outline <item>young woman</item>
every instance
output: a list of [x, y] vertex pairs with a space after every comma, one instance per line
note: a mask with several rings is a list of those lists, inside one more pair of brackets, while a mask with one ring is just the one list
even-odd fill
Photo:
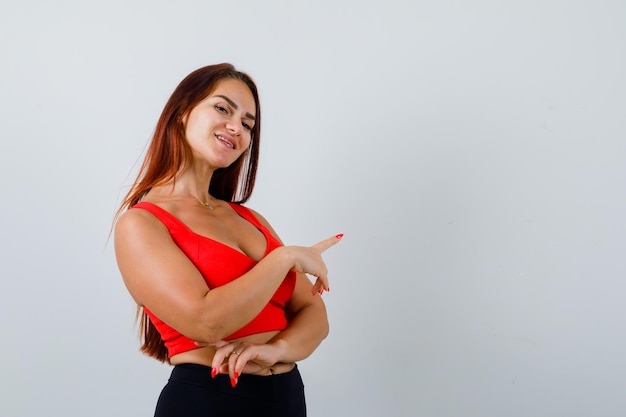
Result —
[[[259, 152], [261, 116], [257, 89], [252, 79], [228, 63], [201, 68], [188, 75], [173, 92], [162, 113], [138, 176], [121, 205], [115, 227], [115, 247], [118, 264], [126, 286], [141, 311], [142, 352], [174, 365], [171, 377], [160, 395], [154, 416], [305, 416], [306, 412], [303, 386], [296, 363], [310, 355], [328, 334], [328, 323], [322, 293], [330, 290], [322, 253], [341, 239], [342, 235], [333, 236], [310, 247], [284, 246], [272, 228], [262, 216], [243, 205], [253, 191]], [[305, 274], [317, 277], [313, 284]]]

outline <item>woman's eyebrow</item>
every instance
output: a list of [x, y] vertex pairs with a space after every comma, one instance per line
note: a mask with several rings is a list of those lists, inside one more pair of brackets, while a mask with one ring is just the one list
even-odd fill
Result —
[[[216, 97], [219, 97], [223, 99], [228, 102], [229, 105], [235, 109], [239, 109], [239, 106], [232, 100], [228, 97], [224, 95], [216, 95]], [[254, 121], [256, 121], [256, 117], [249, 113], [246, 113], [245, 116], [250, 119]]]

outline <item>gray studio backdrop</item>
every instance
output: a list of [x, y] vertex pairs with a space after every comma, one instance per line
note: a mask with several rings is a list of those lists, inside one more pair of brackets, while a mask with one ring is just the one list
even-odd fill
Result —
[[315, 354], [301, 363], [311, 416], [529, 417], [626, 415], [625, 315], [626, 180], [626, 62], [624, 52], [626, 5], [623, 1], [364, 1], [303, 2], [115, 1], [2, 2], [0, 6], [0, 146], [1, 316], [0, 415], [8, 417], [59, 416], [149, 416], [170, 369], [138, 353], [133, 304], [118, 273], [108, 235], [113, 214], [134, 175], [159, 113], [174, 86], [189, 72], [205, 64], [229, 61], [252, 74], [259, 84], [263, 109], [262, 157], [257, 188], [249, 204], [268, 218], [288, 244], [310, 244], [336, 233], [345, 233], [344, 241], [327, 253], [332, 292], [326, 295], [332, 332]]

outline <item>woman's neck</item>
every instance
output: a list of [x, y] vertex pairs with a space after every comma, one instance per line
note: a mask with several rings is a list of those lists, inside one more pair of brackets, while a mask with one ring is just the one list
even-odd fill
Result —
[[213, 171], [211, 171], [207, 174], [206, 172], [201, 175], [197, 170], [189, 169], [176, 177], [176, 180], [162, 186], [156, 187], [152, 189], [160, 195], [172, 198], [181, 197], [189, 197], [197, 199], [202, 202], [208, 202], [208, 200], [212, 198], [208, 192]]

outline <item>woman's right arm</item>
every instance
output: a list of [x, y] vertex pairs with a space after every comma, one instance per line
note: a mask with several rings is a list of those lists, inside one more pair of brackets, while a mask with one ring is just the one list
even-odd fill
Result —
[[115, 251], [118, 265], [125, 284], [134, 300], [140, 305], [145, 306], [159, 318], [175, 329], [193, 340], [212, 341], [221, 340], [244, 326], [262, 310], [291, 269], [317, 276], [323, 287], [328, 289], [327, 272], [320, 251], [312, 248], [290, 246], [275, 249], [243, 276], [227, 284], [210, 290], [199, 271], [172, 239], [166, 227], [150, 213], [143, 210], [129, 210], [118, 219], [115, 229]]

